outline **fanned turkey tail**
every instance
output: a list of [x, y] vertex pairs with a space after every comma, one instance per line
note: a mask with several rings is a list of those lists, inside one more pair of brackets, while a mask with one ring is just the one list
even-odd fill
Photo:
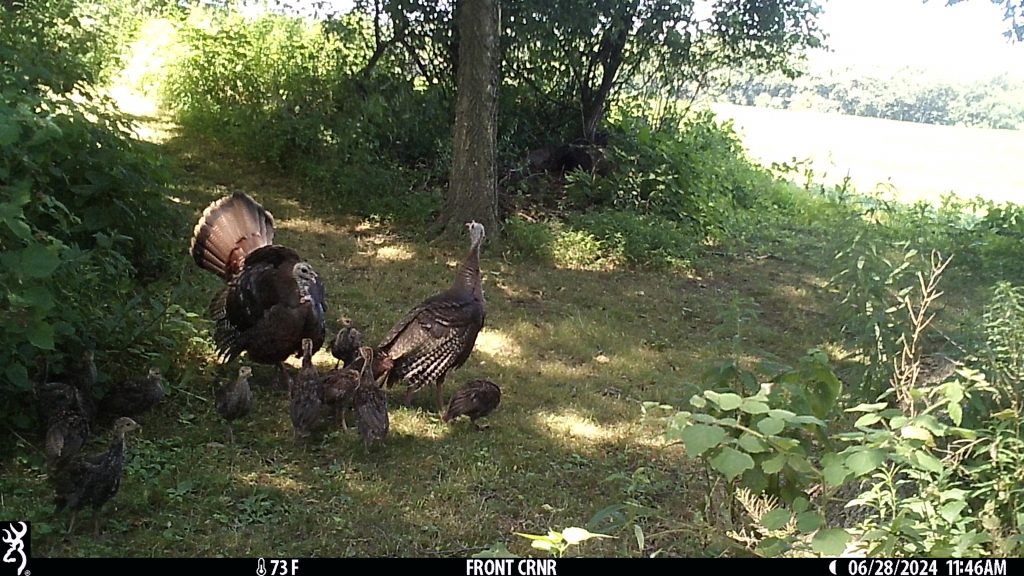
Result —
[[251, 197], [240, 191], [209, 204], [194, 229], [191, 245], [191, 255], [198, 266], [219, 276], [227, 282], [241, 270], [246, 256], [261, 247], [272, 244], [274, 233], [274, 217]]

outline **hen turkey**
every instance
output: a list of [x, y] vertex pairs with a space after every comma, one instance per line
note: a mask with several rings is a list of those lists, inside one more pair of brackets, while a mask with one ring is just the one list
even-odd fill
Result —
[[312, 362], [313, 346], [311, 339], [305, 337], [302, 341], [303, 358], [302, 366], [290, 389], [290, 415], [293, 425], [295, 439], [299, 439], [309, 437], [315, 427], [319, 424], [324, 400], [324, 391], [318, 371]]
[[488, 426], [476, 424], [476, 420], [487, 416], [498, 407], [501, 397], [501, 389], [490, 380], [478, 379], [466, 383], [453, 394], [447, 410], [442, 419], [446, 423], [451, 422], [463, 415], [468, 416], [471, 422], [477, 430], [482, 430]]
[[449, 289], [425, 300], [410, 311], [391, 330], [377, 349], [378, 353], [387, 355], [393, 362], [384, 384], [389, 387], [399, 380], [407, 383], [405, 401], [408, 405], [412, 394], [427, 385], [434, 385], [438, 412], [443, 411], [442, 386], [447, 375], [464, 364], [472, 352], [478, 335], [484, 324], [486, 314], [478, 256], [486, 233], [482, 224], [471, 222], [467, 224], [471, 241], [469, 252], [459, 269]]
[[91, 455], [80, 454], [63, 462], [50, 471], [50, 480], [56, 494], [55, 502], [57, 513], [68, 507], [72, 512], [67, 533], [72, 533], [76, 512], [90, 505], [93, 511], [94, 535], [99, 534], [99, 513], [104, 504], [118, 492], [121, 484], [127, 446], [125, 439], [127, 433], [141, 428], [132, 418], [122, 417], [115, 422], [113, 439], [107, 452]]
[[214, 202], [206, 208], [194, 230], [190, 252], [198, 266], [217, 275], [227, 283], [211, 302], [210, 311], [215, 324], [214, 337], [221, 359], [228, 362], [245, 352], [254, 363], [276, 365], [281, 384], [288, 382], [284, 361], [291, 356], [302, 354], [302, 339], [311, 338], [314, 349], [322, 348], [325, 338], [326, 290], [317, 272], [292, 249], [274, 243], [274, 217], [247, 194], [237, 192]]

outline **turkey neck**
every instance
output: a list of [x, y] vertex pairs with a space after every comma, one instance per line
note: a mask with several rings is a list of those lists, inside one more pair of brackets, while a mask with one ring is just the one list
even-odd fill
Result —
[[468, 254], [453, 282], [452, 289], [455, 291], [471, 293], [476, 298], [482, 299], [482, 289], [480, 279], [479, 254], [482, 238], [472, 244]]

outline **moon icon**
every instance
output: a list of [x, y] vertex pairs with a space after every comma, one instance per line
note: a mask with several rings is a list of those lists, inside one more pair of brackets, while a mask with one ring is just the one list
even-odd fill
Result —
[[836, 560], [832, 560], [829, 564], [829, 572], [833, 575], [835, 576], [837, 574], [836, 569]]

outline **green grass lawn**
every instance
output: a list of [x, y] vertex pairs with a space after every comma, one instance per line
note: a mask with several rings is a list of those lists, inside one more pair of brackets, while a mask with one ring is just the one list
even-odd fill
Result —
[[[618, 538], [583, 543], [587, 555], [718, 555], [725, 547], [692, 522], [714, 490], [707, 473], [662, 439], [663, 423], [642, 417], [643, 400], [681, 405], [696, 391], [704, 361], [727, 353], [739, 335], [745, 347], [793, 361], [824, 338], [822, 277], [809, 264], [796, 260], [718, 254], [689, 272], [579, 271], [505, 259], [499, 250], [485, 244], [482, 256], [488, 321], [467, 364], [448, 379], [446, 401], [455, 386], [475, 377], [490, 377], [505, 393], [488, 431], [476, 432], [465, 422], [445, 426], [433, 411], [432, 393], [419, 393], [407, 407], [398, 388], [389, 393], [392, 425], [386, 444], [366, 454], [357, 435], [332, 422], [325, 435], [304, 446], [293, 443], [286, 391], [270, 387], [271, 368], [254, 367], [254, 414], [235, 425], [235, 447], [225, 446], [226, 429], [212, 405], [214, 388], [238, 369], [217, 364], [205, 339], [194, 364], [172, 367], [165, 402], [141, 421], [143, 429], [130, 438], [130, 459], [120, 493], [104, 508], [104, 535], [96, 541], [88, 532], [88, 513], [81, 514], [72, 538], [63, 537], [67, 516], [54, 516], [38, 437], [19, 437], [16, 457], [4, 462], [0, 488], [1, 517], [30, 519], [34, 524], [33, 554], [44, 556], [383, 556], [466, 556], [501, 541], [518, 554], [540, 553], [513, 532], [540, 533], [577, 525], [610, 532]], [[347, 315], [374, 344], [413, 304], [447, 287], [467, 246], [434, 246], [413, 241], [403, 231], [322, 210], [303, 199], [302, 185], [234, 157], [228, 150], [164, 126], [164, 149], [180, 173], [172, 198], [196, 216], [216, 197], [239, 189], [254, 196], [277, 217], [277, 242], [295, 248], [323, 274], [329, 294], [331, 330]], [[200, 312], [219, 285], [216, 278], [194, 266], [187, 256], [188, 238], [181, 238], [183, 271], [191, 286], [183, 304]], [[638, 511], [634, 521], [647, 536], [641, 551], [631, 524], [620, 530], [586, 523], [600, 510], [628, 502]], [[758, 324], [740, 325], [733, 310], [743, 302], [756, 304]], [[117, 351], [99, 351], [99, 369], [117, 362]], [[335, 366], [325, 349], [314, 358], [321, 370]], [[108, 440], [105, 430], [92, 449], [99, 450]]]
[[932, 125], [818, 112], [771, 109], [717, 103], [713, 108], [719, 117], [732, 119], [752, 157], [766, 164], [810, 160], [817, 181], [837, 185], [848, 175], [858, 191], [893, 192], [902, 201], [939, 200], [940, 195], [952, 192], [965, 197], [979, 196], [996, 201], [1024, 202], [1024, 173], [1018, 167], [1024, 152], [1024, 132], [1018, 131]]

